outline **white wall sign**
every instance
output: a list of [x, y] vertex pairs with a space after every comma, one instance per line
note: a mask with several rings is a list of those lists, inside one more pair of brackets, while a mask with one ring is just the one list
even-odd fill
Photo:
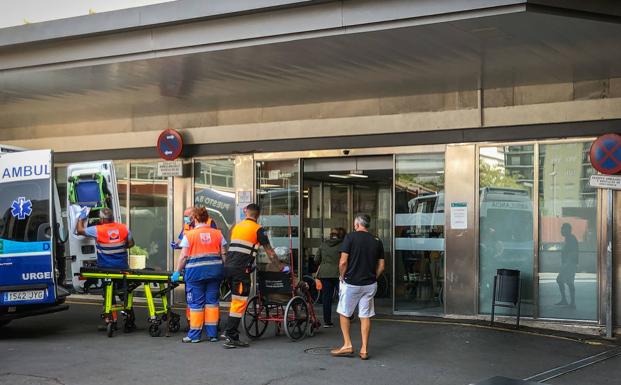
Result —
[[252, 203], [252, 191], [238, 191], [238, 203], [241, 204], [248, 204]]
[[179, 177], [183, 176], [183, 161], [171, 161], [169, 162], [158, 162], [157, 175], [159, 177]]
[[589, 182], [591, 187], [602, 188], [608, 189], [621, 190], [621, 176], [617, 175], [591, 175]]
[[452, 229], [460, 230], [467, 229], [468, 225], [468, 213], [467, 215], [468, 208], [466, 202], [451, 202], [451, 220], [450, 224]]

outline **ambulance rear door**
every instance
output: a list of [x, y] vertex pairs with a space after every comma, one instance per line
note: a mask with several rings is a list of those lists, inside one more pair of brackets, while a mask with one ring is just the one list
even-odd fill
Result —
[[67, 168], [67, 215], [69, 230], [69, 248], [71, 259], [71, 270], [73, 287], [78, 292], [84, 292], [84, 281], [79, 279], [80, 268], [87, 266], [95, 266], [97, 258], [95, 240], [75, 233], [77, 219], [83, 207], [88, 207], [90, 211], [87, 226], [96, 226], [99, 222], [99, 213], [102, 208], [106, 207], [113, 210], [115, 221], [121, 222], [122, 216], [120, 208], [118, 189], [115, 171], [112, 161], [94, 161], [90, 162], [70, 164]]

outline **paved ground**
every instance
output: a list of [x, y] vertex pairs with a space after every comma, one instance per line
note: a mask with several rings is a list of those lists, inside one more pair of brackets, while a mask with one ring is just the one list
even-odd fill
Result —
[[[47, 384], [83, 385], [129, 383], [138, 384], [301, 384], [419, 384], [423, 385], [448, 384], [460, 385], [473, 383], [494, 376], [524, 378], [609, 349], [605, 346], [596, 346], [564, 339], [467, 326], [395, 321], [379, 321], [375, 323], [370, 351], [372, 358], [366, 362], [356, 358], [331, 358], [326, 349], [340, 342], [338, 329], [323, 329], [315, 336], [296, 343], [289, 342], [285, 336], [275, 337], [271, 329], [249, 349], [225, 350], [218, 343], [180, 344], [181, 334], [168, 338], [150, 338], [145, 330], [144, 309], [138, 315], [139, 330], [131, 334], [120, 334], [110, 339], [97, 330], [99, 307], [88, 305], [73, 305], [67, 312], [16, 321], [0, 330], [0, 385]], [[550, 384], [609, 384], [621, 378], [621, 358], [616, 358], [553, 380]], [[304, 350], [317, 348], [312, 355]]]

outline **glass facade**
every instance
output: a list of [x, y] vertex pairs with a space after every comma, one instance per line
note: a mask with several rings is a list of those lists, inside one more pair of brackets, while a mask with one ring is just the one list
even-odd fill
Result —
[[[259, 222], [267, 231], [272, 247], [289, 247], [293, 253], [294, 269], [298, 269], [299, 247], [299, 176], [299, 160], [270, 161], [256, 162], [256, 191], [257, 201], [261, 208], [261, 214]], [[307, 275], [312, 259], [306, 259], [302, 264], [302, 273]], [[267, 259], [259, 254], [258, 263], [264, 263]]]
[[436, 154], [401, 155], [396, 156], [395, 183], [395, 311], [420, 311], [430, 313], [443, 313], [444, 259], [445, 244], [444, 239], [445, 216], [444, 211], [444, 153]]
[[[206, 207], [226, 237], [234, 224], [237, 211], [235, 177], [254, 170], [256, 199], [262, 209], [260, 223], [267, 229], [273, 247], [292, 247], [295, 269], [305, 276], [316, 271], [314, 255], [331, 228], [342, 227], [350, 232], [354, 213], [369, 212], [373, 218], [371, 231], [381, 238], [385, 246], [387, 269], [377, 296], [377, 306], [386, 312], [390, 300], [394, 312], [440, 314], [452, 310], [444, 305], [449, 295], [444, 279], [451, 279], [451, 271], [446, 271], [446, 261], [461, 255], [446, 255], [445, 214], [445, 186], [453, 182], [445, 180], [445, 165], [450, 163], [444, 152], [394, 155], [394, 169], [369, 174], [371, 179], [342, 181], [329, 177], [300, 175], [300, 160], [256, 160], [253, 167], [239, 168], [234, 159], [194, 159], [192, 181], [193, 205]], [[548, 319], [597, 320], [599, 304], [598, 192], [589, 186], [588, 178], [595, 173], [588, 160], [589, 140], [478, 145], [478, 191], [472, 199], [478, 210], [478, 231], [472, 235], [473, 246], [478, 243], [478, 260], [472, 262], [473, 285], [468, 300], [478, 304], [478, 313], [490, 314], [494, 274], [497, 269], [520, 269], [522, 282], [522, 315]], [[147, 266], [158, 269], [170, 268], [167, 252], [168, 179], [157, 177], [157, 160], [140, 162], [123, 161], [115, 162], [122, 221], [129, 224], [137, 244], [148, 252]], [[64, 167], [57, 167], [61, 205], [65, 205], [66, 172]], [[515, 314], [513, 309], [497, 308], [498, 314]], [[302, 231], [304, 251], [300, 250], [299, 235]], [[257, 262], [262, 264], [264, 256], [260, 255]]]
[[[597, 190], [589, 186], [588, 178], [597, 172], [590, 165], [588, 155], [591, 142], [577, 141], [480, 148], [479, 182], [480, 186], [479, 242], [479, 311], [485, 314], [490, 312], [493, 279], [496, 269], [503, 268], [520, 270], [522, 279], [522, 314], [545, 318], [585, 320], [596, 320], [598, 307], [597, 246]], [[498, 308], [499, 312], [512, 313], [510, 309]]]
[[[479, 311], [485, 314], [490, 313], [494, 278], [497, 269], [519, 269], [522, 282], [522, 315], [533, 315], [533, 277], [534, 255], [533, 221], [534, 213], [533, 195], [534, 181], [534, 145], [520, 145], [516, 146], [484, 147], [480, 149], [479, 168]], [[498, 308], [499, 313], [512, 313], [512, 309]]]
[[539, 148], [539, 302], [539, 316], [543, 318], [551, 318], [593, 320], [597, 319], [598, 300], [597, 259], [597, 189], [589, 186], [588, 178], [596, 172], [592, 167], [588, 157], [590, 142], [541, 144]]
[[162, 270], [169, 270], [167, 234], [168, 209], [167, 211], [168, 183], [166, 178], [157, 176], [157, 162], [147, 162], [143, 163], [130, 163], [130, 193], [129, 202], [130, 214], [129, 223], [136, 245], [146, 250], [148, 254], [146, 265], [151, 268]]

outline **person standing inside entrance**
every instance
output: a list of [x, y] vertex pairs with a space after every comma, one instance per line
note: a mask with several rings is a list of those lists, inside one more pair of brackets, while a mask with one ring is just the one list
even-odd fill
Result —
[[331, 354], [336, 357], [352, 355], [354, 351], [350, 334], [350, 318], [357, 306], [360, 320], [362, 341], [359, 357], [364, 360], [369, 359], [368, 350], [368, 343], [371, 326], [371, 317], [375, 316], [374, 305], [374, 297], [377, 290], [377, 278], [383, 273], [385, 266], [383, 245], [380, 239], [370, 234], [368, 230], [370, 225], [370, 216], [366, 214], [358, 214], [354, 221], [354, 232], [347, 234], [344, 239], [341, 249], [341, 255], [339, 265], [339, 273], [340, 285], [337, 312], [340, 316], [340, 324], [343, 337], [343, 347], [331, 350]]
[[272, 261], [277, 261], [277, 257], [271, 246], [265, 230], [257, 222], [260, 215], [260, 209], [257, 204], [251, 203], [244, 210], [246, 218], [234, 226], [231, 231], [230, 242], [224, 266], [224, 273], [231, 286], [232, 293], [229, 317], [226, 324], [224, 336], [225, 337], [224, 348], [249, 347], [248, 343], [239, 339], [239, 325], [247, 304], [251, 281], [251, 274], [259, 246], [262, 246]]
[[212, 228], [208, 225], [209, 217], [207, 210], [201, 207], [193, 209], [190, 215], [195, 225], [194, 229], [186, 232], [180, 244], [182, 250], [177, 268], [171, 278], [173, 282], [178, 282], [183, 271], [186, 288], [186, 299], [190, 312], [190, 329], [187, 336], [183, 338], [182, 342], [196, 343], [201, 341], [201, 335], [204, 330], [210, 342], [217, 342], [217, 328], [219, 317], [219, 288], [223, 278], [223, 260], [225, 241], [220, 231]]
[[315, 259], [319, 266], [317, 273], [317, 277], [321, 282], [321, 295], [323, 310], [324, 327], [329, 328], [333, 327], [332, 318], [332, 305], [335, 290], [338, 288], [339, 280], [339, 266], [341, 246], [346, 233], [343, 228], [331, 228], [329, 238], [322, 242]]
[[[555, 304], [562, 306], [567, 306], [570, 308], [575, 308], [575, 276], [577, 271], [579, 252], [579, 245], [577, 239], [572, 233], [572, 226], [568, 223], [564, 223], [561, 227], [561, 234], [565, 239], [561, 254], [561, 267], [557, 278], [557, 282], [561, 296], [561, 301]], [[568, 304], [565, 290], [565, 284], [569, 288], [570, 301]]]

